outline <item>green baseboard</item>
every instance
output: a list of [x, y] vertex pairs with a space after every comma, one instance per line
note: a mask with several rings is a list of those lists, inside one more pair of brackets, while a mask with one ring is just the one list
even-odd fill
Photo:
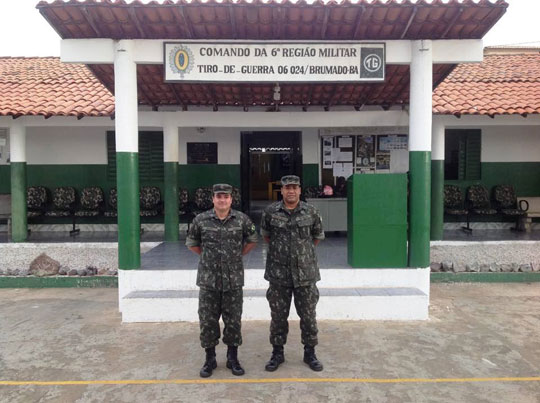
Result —
[[[118, 278], [114, 276], [70, 277], [68, 276], [46, 277], [36, 277], [0, 276], [0, 288], [118, 288]], [[431, 274], [431, 283], [505, 283], [528, 282], [540, 282], [540, 272], [521, 272], [499, 273], [455, 273], [437, 272]]]
[[540, 282], [540, 272], [522, 272], [478, 273], [474, 272], [458, 273], [436, 272], [431, 274], [430, 278], [432, 283], [455, 283], [459, 282], [482, 283], [504, 283], [527, 282]]
[[10, 276], [0, 276], [0, 288], [118, 288], [118, 278], [115, 276], [103, 276], [81, 277], [58, 276], [44, 277], [36, 277], [30, 276], [26, 277]]

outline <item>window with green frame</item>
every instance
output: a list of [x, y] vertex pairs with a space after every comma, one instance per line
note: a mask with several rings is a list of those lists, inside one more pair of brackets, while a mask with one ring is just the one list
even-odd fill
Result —
[[477, 129], [447, 129], [445, 132], [445, 159], [444, 163], [445, 175], [445, 180], [481, 180], [481, 130]]
[[[163, 181], [164, 177], [163, 144], [163, 132], [153, 132], [145, 131], [139, 133], [139, 176], [140, 182], [158, 182]], [[115, 135], [115, 131], [107, 131], [107, 143], [108, 165], [107, 172], [108, 180], [112, 181], [116, 181], [116, 162]]]

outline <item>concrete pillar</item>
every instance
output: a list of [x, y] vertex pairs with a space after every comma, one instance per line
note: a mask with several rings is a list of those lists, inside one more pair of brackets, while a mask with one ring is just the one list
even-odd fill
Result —
[[11, 204], [12, 226], [11, 238], [13, 242], [23, 242], [27, 240], [28, 229], [27, 224], [26, 177], [26, 128], [20, 120], [14, 120], [10, 127], [10, 160], [11, 182]]
[[116, 143], [117, 173], [118, 205], [118, 243], [119, 269], [136, 269], [140, 267], [140, 215], [139, 192], [138, 123], [137, 81], [136, 64], [133, 60], [134, 43], [130, 40], [120, 40], [115, 45], [114, 73], [115, 79], [115, 121]]
[[432, 138], [431, 171], [431, 240], [442, 240], [443, 236], [444, 202], [444, 180], [445, 130], [444, 125], [435, 118], [433, 122]]
[[165, 233], [165, 241], [175, 242], [179, 240], [179, 212], [178, 189], [178, 176], [179, 148], [178, 127], [173, 123], [166, 119], [163, 127], [164, 145], [164, 189], [165, 215], [164, 219]]
[[412, 42], [411, 50], [412, 54], [410, 69], [410, 109], [409, 120], [410, 124], [409, 153], [409, 168], [410, 178], [409, 190], [410, 194], [409, 217], [409, 267], [417, 267], [422, 268], [429, 267], [430, 261], [430, 190], [431, 180], [430, 176], [432, 115], [432, 42], [428, 40], [417, 40]]

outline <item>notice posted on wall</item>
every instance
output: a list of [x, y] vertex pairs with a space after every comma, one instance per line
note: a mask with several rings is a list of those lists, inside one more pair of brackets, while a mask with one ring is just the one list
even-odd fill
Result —
[[331, 169], [332, 167], [333, 155], [333, 138], [331, 137], [324, 137], [322, 138], [323, 144], [323, 169]]
[[333, 168], [333, 176], [338, 177], [343, 177], [346, 179], [353, 174], [353, 163], [339, 163], [335, 162]]
[[351, 148], [352, 146], [352, 137], [340, 137], [338, 140], [339, 144], [338, 145], [339, 148]]
[[351, 151], [340, 151], [338, 150], [340, 149], [335, 149], [337, 150], [335, 157], [335, 161], [340, 162], [351, 162], [353, 159], [353, 152]]

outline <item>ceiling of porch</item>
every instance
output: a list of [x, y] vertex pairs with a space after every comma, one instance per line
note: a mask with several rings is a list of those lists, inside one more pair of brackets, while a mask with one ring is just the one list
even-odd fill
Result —
[[[364, 41], [368, 40], [425, 39], [480, 39], [505, 12], [508, 5], [504, 0], [447, 0], [419, 1], [403, 0], [376, 1], [358, 0], [354, 3], [348, 0], [310, 3], [303, 0], [294, 3], [287, 0], [277, 1], [216, 0], [200, 1], [170, 0], [145, 4], [139, 1], [56, 0], [51, 3], [42, 1], [36, 7], [63, 39], [100, 38], [125, 39], [270, 40]], [[177, 105], [187, 108], [191, 105], [219, 107], [224, 106], [265, 106], [275, 110], [273, 84], [164, 83], [163, 65], [138, 65], [138, 103], [156, 108], [165, 105]], [[281, 93], [280, 105], [332, 107], [339, 104], [359, 108], [366, 105], [377, 105], [386, 109], [394, 105], [408, 104], [409, 98], [409, 66], [387, 65], [385, 83], [280, 83]], [[112, 65], [88, 65], [93, 73], [114, 94], [114, 73]], [[453, 70], [455, 65], [434, 65], [434, 88]]]

